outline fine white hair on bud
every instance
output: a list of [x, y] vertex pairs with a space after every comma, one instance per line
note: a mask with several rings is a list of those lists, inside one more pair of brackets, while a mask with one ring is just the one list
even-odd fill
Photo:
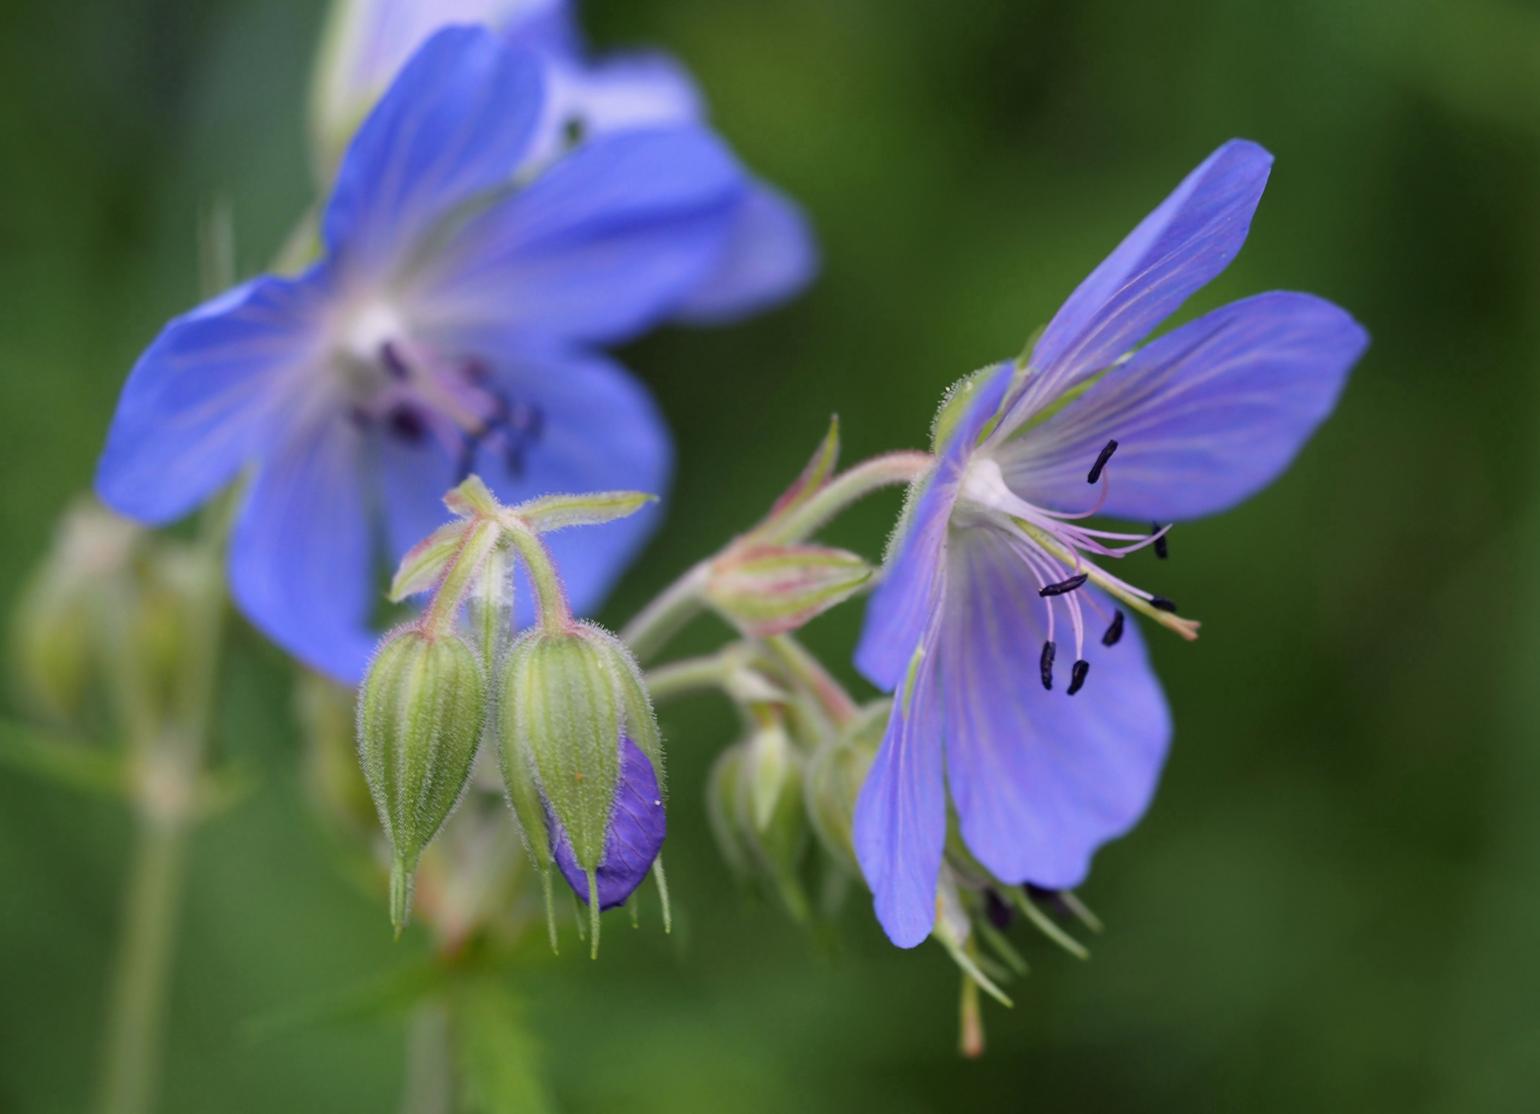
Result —
[[358, 723], [359, 752], [365, 778], [392, 849], [390, 917], [398, 936], [407, 922], [411, 898], [411, 878], [420, 855], [453, 810], [468, 780], [487, 714], [487, 679], [479, 657], [462, 638], [452, 633], [430, 634], [414, 626], [388, 634], [372, 660], [360, 693]]

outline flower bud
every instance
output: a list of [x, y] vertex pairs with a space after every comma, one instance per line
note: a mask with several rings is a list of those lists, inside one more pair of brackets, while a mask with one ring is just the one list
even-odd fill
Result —
[[612, 635], [590, 624], [576, 623], [561, 629], [532, 628], [514, 641], [504, 662], [498, 715], [504, 777], [510, 800], [537, 865], [546, 870], [553, 860], [579, 897], [603, 909], [622, 904], [645, 878], [663, 842], [665, 825], [661, 785], [661, 741], [641, 676], [624, 645]]
[[859, 871], [852, 843], [852, 825], [856, 799], [882, 739], [891, 708], [891, 700], [879, 700], [868, 705], [837, 734], [828, 738], [820, 745], [807, 766], [805, 781], [807, 811], [812, 828], [830, 855], [853, 871]]
[[486, 682], [480, 659], [462, 639], [452, 634], [432, 636], [410, 626], [388, 635], [372, 661], [360, 694], [358, 729], [361, 762], [380, 820], [392, 845], [391, 914], [398, 935], [404, 926], [410, 903], [410, 876], [422, 851], [448, 817], [467, 782], [486, 716]]
[[778, 713], [768, 713], [749, 739], [724, 751], [710, 773], [707, 790], [708, 817], [725, 859], [736, 873], [766, 881], [794, 916], [801, 918], [809, 912], [799, 873], [807, 841], [803, 797], [802, 755], [790, 742]]
[[861, 557], [841, 549], [811, 545], [771, 545], [750, 544], [733, 546], [714, 563], [704, 591], [707, 601], [746, 635], [763, 638], [792, 631], [853, 595], [869, 581], [873, 571]]

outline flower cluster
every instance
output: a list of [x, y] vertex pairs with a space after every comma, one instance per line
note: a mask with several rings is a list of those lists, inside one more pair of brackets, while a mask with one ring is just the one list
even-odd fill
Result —
[[[230, 577], [235, 598], [249, 617], [296, 657], [343, 680], [357, 680], [373, 644], [371, 575], [379, 536], [393, 559], [443, 521], [440, 495], [474, 469], [504, 498], [629, 486], [660, 492], [667, 486], [671, 453], [665, 426], [643, 387], [595, 351], [699, 304], [702, 289], [734, 294], [720, 276], [742, 234], [743, 214], [763, 192], [695, 116], [679, 113], [610, 125], [552, 144], [551, 106], [570, 112], [579, 66], [487, 29], [467, 26], [438, 31], [410, 56], [348, 145], [320, 220], [320, 257], [296, 276], [266, 276], [244, 283], [170, 323], [140, 359], [125, 387], [98, 471], [97, 490], [111, 507], [148, 524], [174, 520], [249, 469], [250, 479], [233, 544]], [[651, 529], [645, 516], [612, 525], [587, 544], [557, 543], [575, 606], [593, 608]], [[759, 305], [802, 284], [812, 256], [799, 248], [771, 283], [732, 296], [736, 310]], [[806, 237], [789, 209], [780, 226], [800, 241]]]

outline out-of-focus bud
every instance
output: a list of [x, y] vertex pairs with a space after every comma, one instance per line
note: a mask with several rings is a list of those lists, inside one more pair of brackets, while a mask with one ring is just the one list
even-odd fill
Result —
[[815, 752], [807, 766], [805, 784], [808, 816], [815, 833], [830, 856], [859, 876], [851, 835], [856, 800], [882, 739], [891, 708], [891, 700], [883, 699], [869, 704], [837, 734], [826, 739]]
[[510, 646], [503, 668], [499, 720], [503, 772], [510, 799], [538, 866], [545, 870], [553, 860], [580, 898], [603, 909], [623, 904], [647, 874], [663, 843], [665, 824], [661, 782], [661, 740], [640, 673], [625, 646], [611, 634], [589, 623], [574, 623], [564, 629], [531, 629]]
[[788, 736], [779, 709], [761, 708], [754, 711], [760, 722], [747, 740], [724, 751], [711, 771], [707, 789], [708, 816], [724, 857], [737, 874], [766, 881], [794, 916], [803, 919], [810, 911], [801, 878], [801, 865], [807, 845], [806, 821], [803, 805], [803, 758]]
[[705, 591], [707, 601], [747, 636], [763, 638], [792, 631], [858, 592], [872, 577], [872, 569], [862, 558], [845, 550], [808, 544], [763, 545], [750, 542], [732, 546], [713, 563]]
[[405, 925], [410, 905], [411, 876], [421, 852], [448, 817], [468, 779], [485, 720], [488, 688], [479, 656], [456, 634], [429, 635], [409, 626], [386, 637], [370, 666], [360, 694], [358, 729], [360, 754], [365, 777], [383, 827], [392, 844], [391, 919], [398, 935]]
[[53, 545], [23, 590], [12, 630], [13, 656], [19, 672], [19, 696], [43, 715], [61, 719], [71, 718], [81, 709], [90, 680], [97, 669], [114, 597], [128, 592], [132, 581], [131, 565], [146, 535], [135, 525], [89, 500], [80, 500], [69, 509], [60, 522]]

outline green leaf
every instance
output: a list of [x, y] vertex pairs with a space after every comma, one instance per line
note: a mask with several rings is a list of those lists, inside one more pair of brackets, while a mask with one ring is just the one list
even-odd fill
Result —
[[582, 494], [560, 494], [547, 496], [528, 501], [511, 508], [512, 513], [522, 518], [538, 533], [548, 533], [569, 527], [599, 525], [629, 516], [650, 503], [658, 501], [656, 495], [636, 491], [611, 491]]
[[404, 556], [391, 583], [388, 594], [391, 602], [399, 602], [413, 595], [432, 589], [442, 577], [449, 564], [458, 552], [469, 524], [458, 520], [441, 527], [411, 548]]

